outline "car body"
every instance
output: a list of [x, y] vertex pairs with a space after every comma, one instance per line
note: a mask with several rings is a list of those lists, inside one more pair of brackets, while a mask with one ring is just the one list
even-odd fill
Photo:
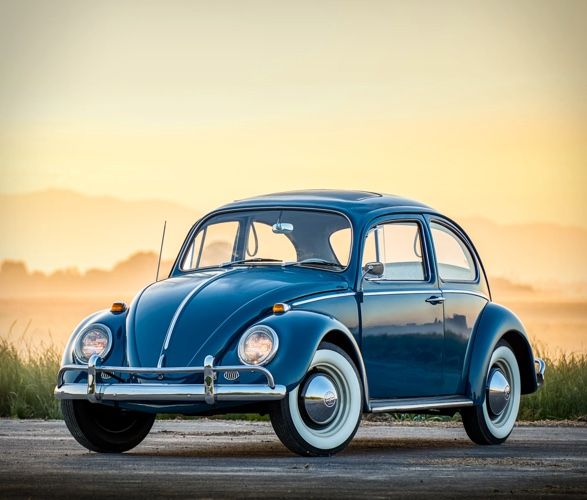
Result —
[[479, 444], [495, 444], [507, 439], [517, 416], [520, 395], [534, 392], [543, 383], [544, 363], [534, 357], [523, 324], [510, 310], [493, 302], [483, 266], [473, 244], [459, 225], [426, 205], [401, 197], [361, 191], [316, 190], [274, 194], [233, 202], [203, 217], [191, 229], [167, 279], [151, 283], [138, 293], [129, 307], [116, 302], [111, 309], [94, 313], [79, 324], [66, 347], [55, 393], [61, 401], [67, 425], [79, 442], [96, 451], [125, 451], [146, 437], [156, 413], [199, 415], [248, 412], [269, 413], [278, 437], [295, 453], [327, 456], [343, 449], [355, 433], [363, 412], [418, 412], [444, 414], [461, 412], [468, 434]]

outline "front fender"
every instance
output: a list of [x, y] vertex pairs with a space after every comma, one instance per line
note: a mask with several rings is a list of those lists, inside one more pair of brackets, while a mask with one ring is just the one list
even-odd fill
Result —
[[485, 396], [486, 375], [488, 371], [491, 357], [497, 343], [503, 338], [511, 345], [519, 364], [522, 385], [521, 390], [523, 395], [537, 390], [537, 383], [532, 350], [523, 325], [520, 320], [512, 311], [496, 303], [488, 303], [483, 310], [475, 330], [471, 353], [469, 358], [466, 394], [477, 405], [483, 404]]
[[[344, 346], [350, 357], [355, 361], [365, 389], [367, 388], [366, 374], [361, 354], [355, 339], [347, 327], [335, 318], [321, 313], [299, 310], [293, 310], [282, 314], [278, 314], [267, 317], [257, 323], [269, 326], [275, 330], [279, 338], [279, 349], [273, 360], [265, 367], [270, 370], [278, 384], [286, 385], [288, 392], [300, 384], [307, 372], [314, 354], [321, 342], [325, 340]], [[223, 363], [235, 362], [240, 365], [235, 351], [231, 351], [223, 358]], [[364, 400], [368, 401], [367, 393]]]
[[[76, 364], [77, 362], [74, 356], [74, 345], [79, 333], [89, 325], [98, 323], [107, 326], [110, 330], [112, 334], [112, 347], [110, 351], [104, 359], [104, 364], [119, 366], [126, 364], [126, 341], [125, 343], [126, 329], [125, 324], [128, 311], [120, 313], [113, 313], [106, 309], [91, 314], [81, 321], [72, 332], [64, 350], [61, 365]], [[63, 381], [68, 382], [78, 382], [85, 379], [86, 375], [72, 372], [67, 372]]]

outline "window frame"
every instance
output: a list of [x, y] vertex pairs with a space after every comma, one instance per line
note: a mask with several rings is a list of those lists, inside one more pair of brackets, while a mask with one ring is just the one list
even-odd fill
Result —
[[[477, 255], [469, 241], [468, 237], [460, 230], [445, 220], [436, 218], [430, 218], [428, 222], [431, 242], [434, 252], [434, 264], [436, 268], [436, 272], [441, 283], [474, 284], [479, 284], [480, 280], [480, 276], [479, 265], [477, 261]], [[464, 246], [469, 253], [474, 267], [475, 275], [473, 279], [469, 280], [447, 279], [443, 279], [440, 273], [438, 258], [433, 233], [433, 223], [442, 226], [452, 233]]]
[[[361, 274], [363, 273], [363, 259], [365, 252], [365, 246], [369, 235], [376, 227], [388, 224], [401, 223], [416, 223], [419, 229], [422, 249], [422, 261], [424, 273], [424, 279], [420, 280], [403, 280], [380, 277], [373, 277], [365, 276], [364, 280], [370, 283], [397, 284], [418, 285], [433, 284], [436, 279], [430, 260], [431, 255], [429, 247], [425, 222], [416, 216], [400, 216], [402, 217], [386, 218], [382, 219], [371, 224], [366, 232], [362, 243], [359, 267]], [[379, 258], [378, 238], [376, 236], [376, 253]]]

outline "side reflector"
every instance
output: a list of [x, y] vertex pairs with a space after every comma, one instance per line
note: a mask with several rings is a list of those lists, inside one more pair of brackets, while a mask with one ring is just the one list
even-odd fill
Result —
[[122, 302], [114, 302], [111, 307], [110, 311], [113, 313], [121, 313], [127, 310], [127, 306], [126, 303]]
[[291, 306], [287, 304], [283, 303], [278, 303], [274, 304], [272, 309], [274, 314], [279, 314], [284, 313], [290, 310]]

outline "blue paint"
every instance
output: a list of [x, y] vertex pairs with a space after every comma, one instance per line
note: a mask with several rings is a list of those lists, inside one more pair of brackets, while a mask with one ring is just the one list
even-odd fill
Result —
[[[245, 330], [256, 323], [270, 326], [278, 333], [280, 346], [275, 357], [267, 366], [277, 382], [291, 390], [298, 385], [307, 372], [312, 356], [325, 337], [345, 347], [361, 371], [365, 368], [365, 398], [375, 399], [462, 394], [479, 404], [483, 401], [485, 378], [491, 353], [499, 340], [505, 338], [513, 345], [520, 364], [524, 393], [536, 391], [532, 352], [523, 326], [512, 312], [491, 302], [490, 291], [481, 261], [471, 242], [459, 226], [424, 204], [399, 197], [354, 191], [305, 191], [271, 195], [239, 201], [226, 205], [197, 222], [190, 231], [168, 278], [148, 286], [136, 296], [127, 312], [117, 315], [104, 310], [88, 317], [74, 331], [64, 353], [63, 363], [73, 363], [73, 343], [80, 330], [90, 323], [102, 323], [111, 329], [114, 340], [113, 347], [103, 364], [144, 367], [167, 366], [201, 366], [206, 355], [214, 355], [217, 365], [241, 364], [237, 354], [238, 341]], [[229, 266], [185, 272], [178, 265], [193, 236], [212, 217], [244, 211], [281, 208], [337, 212], [349, 220], [353, 234], [350, 263], [344, 270], [275, 265]], [[363, 246], [367, 233], [374, 225], [404, 219], [416, 220], [421, 227], [426, 279], [420, 282], [393, 282], [361, 281]], [[443, 282], [438, 276], [435, 251], [429, 225], [431, 221], [440, 221], [458, 234], [471, 250], [478, 272], [473, 282]], [[166, 405], [133, 403], [120, 406], [154, 412], [208, 413], [244, 409], [242, 405], [193, 403]], [[263, 383], [264, 377], [244, 373], [237, 381], [219, 381], [223, 383]], [[271, 309], [276, 302], [284, 302], [293, 306], [291, 311], [275, 315]], [[168, 377], [176, 382], [201, 383], [202, 375]], [[68, 372], [66, 382], [84, 381], [84, 374]], [[445, 304], [431, 304], [425, 300], [434, 295], [443, 297]]]

